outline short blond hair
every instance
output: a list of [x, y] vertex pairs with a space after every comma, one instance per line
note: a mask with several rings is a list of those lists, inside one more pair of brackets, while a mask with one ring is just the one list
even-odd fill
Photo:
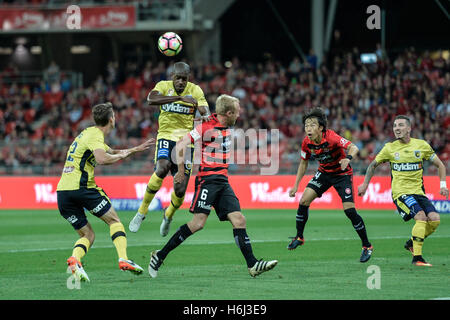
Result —
[[220, 115], [226, 115], [227, 112], [230, 111], [234, 112], [236, 109], [236, 103], [239, 103], [239, 99], [230, 95], [222, 94], [217, 98], [216, 103], [216, 113]]

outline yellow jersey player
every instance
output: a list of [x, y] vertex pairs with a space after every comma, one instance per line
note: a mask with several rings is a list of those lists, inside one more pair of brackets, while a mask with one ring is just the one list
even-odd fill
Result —
[[[173, 67], [172, 80], [158, 82], [149, 94], [147, 98], [149, 105], [156, 105], [160, 106], [160, 114], [158, 119], [159, 125], [155, 155], [156, 168], [150, 179], [143, 199], [139, 209], [134, 218], [130, 221], [129, 228], [130, 232], [137, 232], [146, 216], [149, 206], [155, 195], [160, 189], [164, 179], [170, 171], [173, 176], [179, 171], [176, 162], [175, 146], [177, 141], [193, 129], [194, 121], [194, 117], [197, 109], [202, 116], [207, 116], [210, 114], [207, 101], [201, 88], [193, 83], [189, 82], [190, 70], [190, 66], [183, 62], [176, 62]], [[190, 179], [186, 179], [180, 183], [173, 182], [174, 190], [171, 195], [171, 202], [168, 208], [164, 212], [163, 220], [161, 224], [160, 231], [161, 235], [165, 237], [168, 233], [171, 221], [176, 210], [182, 205], [189, 180]], [[191, 152], [189, 153], [185, 168], [185, 175], [189, 177], [191, 173], [193, 150], [191, 146]]]
[[81, 281], [90, 281], [82, 265], [81, 260], [93, 244], [95, 237], [95, 233], [87, 219], [84, 208], [102, 220], [109, 226], [111, 238], [117, 250], [120, 269], [130, 271], [136, 274], [141, 274], [143, 269], [127, 257], [127, 241], [124, 228], [106, 193], [96, 185], [94, 178], [94, 169], [97, 164], [104, 165], [112, 164], [136, 152], [147, 150], [154, 142], [153, 138], [136, 147], [122, 150], [113, 150], [105, 144], [104, 139], [115, 127], [115, 117], [112, 104], [108, 102], [93, 107], [92, 112], [95, 125], [84, 130], [76, 137], [69, 148], [61, 177], [57, 186], [57, 202], [60, 213], [72, 226], [76, 230], [80, 237], [75, 243], [72, 254], [67, 261], [69, 268], [77, 279]]
[[432, 148], [426, 141], [410, 137], [411, 129], [411, 124], [409, 118], [403, 115], [400, 115], [395, 118], [393, 129], [396, 140], [385, 145], [368, 167], [363, 184], [358, 187], [358, 193], [361, 197], [365, 194], [376, 167], [382, 163], [389, 162], [391, 169], [391, 177], [392, 197], [398, 212], [402, 217], [404, 221], [414, 219], [415, 223], [412, 229], [412, 237], [405, 243], [405, 248], [413, 253], [412, 264], [419, 266], [432, 266], [422, 258], [422, 251], [424, 239], [436, 230], [440, 222], [440, 217], [432, 203], [426, 196], [423, 181], [423, 164], [424, 160], [428, 160], [438, 167], [438, 173], [440, 180], [440, 194], [448, 198], [449, 192], [446, 185], [446, 169], [444, 165]]

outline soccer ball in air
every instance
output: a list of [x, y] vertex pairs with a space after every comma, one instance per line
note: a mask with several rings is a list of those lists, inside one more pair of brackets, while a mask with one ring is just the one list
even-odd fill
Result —
[[182, 41], [180, 37], [176, 33], [172, 32], [167, 32], [158, 38], [158, 48], [160, 52], [167, 56], [173, 56], [178, 54], [182, 49]]

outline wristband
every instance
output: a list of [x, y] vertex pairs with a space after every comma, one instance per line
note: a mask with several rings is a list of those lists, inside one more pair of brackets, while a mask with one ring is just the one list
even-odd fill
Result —
[[447, 188], [446, 181], [440, 181], [440, 188]]
[[353, 157], [351, 155], [347, 155], [346, 158], [350, 160], [352, 160]]

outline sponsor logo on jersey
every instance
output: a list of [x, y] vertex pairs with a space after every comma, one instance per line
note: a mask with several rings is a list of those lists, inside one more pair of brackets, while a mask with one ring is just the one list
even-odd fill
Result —
[[315, 156], [315, 160], [316, 158], [318, 162], [322, 164], [333, 162], [335, 159], [329, 154], [323, 153], [319, 155], [318, 155]]
[[392, 168], [393, 171], [403, 172], [406, 171], [415, 171], [422, 170], [423, 167], [421, 162], [417, 162], [415, 163], [393, 163], [391, 168]]
[[180, 104], [172, 103], [168, 104], [165, 104], [161, 106], [161, 110], [168, 112], [171, 112], [183, 114], [193, 114], [194, 108]]
[[70, 173], [74, 171], [75, 167], [73, 166], [67, 166], [69, 167], [64, 167], [63, 169], [63, 173]]

